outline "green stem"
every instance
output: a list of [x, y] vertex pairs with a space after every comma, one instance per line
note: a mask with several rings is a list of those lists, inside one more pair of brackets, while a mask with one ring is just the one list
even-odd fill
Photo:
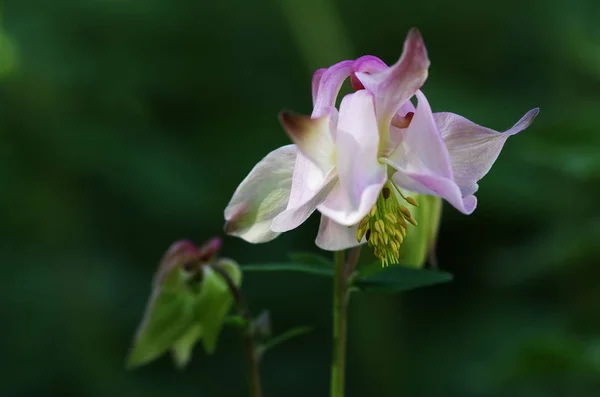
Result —
[[251, 329], [252, 318], [249, 310], [242, 293], [241, 289], [237, 287], [230, 276], [222, 267], [216, 265], [212, 267], [225, 281], [236, 303], [240, 314], [245, 320], [246, 326], [243, 332], [244, 350], [247, 367], [247, 379], [250, 397], [262, 397], [261, 382], [259, 368], [259, 360], [254, 340]]
[[345, 366], [347, 315], [347, 310], [345, 270], [345, 256], [344, 251], [339, 251], [335, 253], [335, 273], [333, 289], [333, 353], [331, 375], [331, 397], [344, 397], [345, 373]]
[[347, 324], [347, 313], [349, 297], [348, 294], [348, 279], [350, 275], [354, 270], [359, 258], [360, 246], [351, 250], [348, 260], [346, 263], [344, 251], [339, 251], [335, 253], [335, 272], [333, 294], [333, 352], [331, 374], [331, 397], [344, 397], [345, 379], [346, 346]]

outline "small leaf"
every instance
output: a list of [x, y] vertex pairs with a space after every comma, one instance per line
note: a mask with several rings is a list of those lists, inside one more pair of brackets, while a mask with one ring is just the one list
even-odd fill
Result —
[[333, 277], [334, 273], [333, 267], [327, 267], [304, 264], [288, 263], [274, 263], [269, 264], [257, 264], [241, 266], [241, 270], [248, 272], [270, 272], [274, 271], [291, 272], [299, 272], [328, 277]]
[[382, 267], [380, 262], [374, 262], [357, 272], [354, 278], [353, 285], [361, 291], [368, 292], [375, 292], [394, 293], [411, 290], [421, 287], [452, 281], [452, 275], [446, 272], [423, 269], [416, 269], [409, 267], [398, 265], [394, 265], [387, 267]]
[[300, 252], [298, 253], [292, 253], [288, 254], [289, 258], [295, 263], [314, 266], [318, 267], [333, 268], [333, 264], [332, 260], [321, 255], [313, 253], [305, 252]]
[[297, 327], [289, 330], [269, 340], [257, 348], [257, 352], [258, 356], [262, 357], [267, 351], [280, 344], [294, 338], [308, 333], [312, 331], [314, 327], [305, 326]]
[[243, 317], [240, 315], [230, 315], [225, 318], [224, 323], [226, 325], [232, 326], [238, 328], [246, 328], [248, 325], [248, 321]]

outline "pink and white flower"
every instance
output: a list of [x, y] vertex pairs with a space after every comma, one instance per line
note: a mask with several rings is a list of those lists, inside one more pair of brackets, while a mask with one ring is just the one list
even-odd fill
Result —
[[[451, 113], [433, 113], [425, 96], [420, 90], [428, 75], [429, 59], [420, 33], [415, 28], [408, 33], [401, 58], [391, 68], [375, 56], [365, 56], [353, 61], [345, 61], [315, 72], [312, 83], [313, 111], [310, 117], [283, 112], [280, 116], [283, 127], [294, 143], [274, 150], [258, 163], [237, 189], [225, 210], [226, 232], [254, 243], [270, 241], [280, 233], [296, 228], [317, 209], [321, 214], [321, 224], [315, 244], [326, 250], [339, 250], [362, 244], [367, 240], [384, 263], [397, 262], [399, 247], [406, 233], [406, 222], [416, 224], [404, 202], [416, 206], [415, 201], [406, 195], [410, 192], [440, 196], [464, 214], [471, 214], [476, 206], [477, 182], [486, 175], [498, 156], [507, 138], [527, 128], [538, 113], [538, 109], [529, 110], [510, 130], [499, 132], [478, 125], [461, 116]], [[342, 84], [348, 77], [356, 91], [342, 98], [338, 113], [335, 103]], [[410, 101], [416, 96], [417, 106]]]

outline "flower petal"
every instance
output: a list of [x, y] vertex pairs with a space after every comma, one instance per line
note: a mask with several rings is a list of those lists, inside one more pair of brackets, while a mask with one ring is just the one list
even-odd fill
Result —
[[399, 60], [389, 68], [379, 72], [369, 74], [357, 71], [356, 76], [367, 90], [374, 94], [378, 119], [381, 126], [388, 126], [397, 110], [423, 86], [428, 74], [429, 60], [422, 37], [418, 30], [413, 28], [409, 32], [404, 44], [403, 52]]
[[335, 166], [334, 161], [334, 152], [335, 150], [332, 135], [330, 131], [330, 115], [325, 115], [318, 118], [313, 118], [288, 112], [282, 112], [280, 115], [280, 120], [285, 130], [293, 142], [297, 145], [299, 150], [318, 167], [325, 175]]
[[355, 225], [351, 227], [341, 225], [322, 214], [318, 234], [315, 242], [318, 247], [324, 250], [333, 251], [343, 250], [363, 244], [365, 240], [364, 236], [360, 244], [356, 239], [356, 232], [359, 225]]
[[514, 135], [528, 127], [532, 122], [540, 110], [536, 108], [529, 111], [510, 129], [502, 133], [478, 125], [461, 116], [451, 113], [437, 113], [433, 115], [449, 153], [454, 179], [465, 196], [475, 193], [478, 188], [477, 182], [486, 175], [497, 158], [504, 144], [509, 136]]
[[313, 105], [315, 105], [317, 96], [318, 94], [319, 86], [323, 73], [328, 69], [324, 68], [320, 68], [315, 71], [312, 78], [312, 99]]
[[375, 56], [370, 55], [366, 55], [356, 59], [352, 66], [352, 72], [355, 73], [357, 72], [370, 73], [368, 74], [380, 72], [388, 68], [387, 64], [379, 58]]
[[353, 88], [357, 91], [365, 88], [361, 82], [356, 75], [357, 72], [368, 73], [375, 73], [379, 72], [388, 68], [388, 67], [382, 60], [377, 57], [369, 55], [365, 55], [355, 60], [352, 66], [351, 83]]
[[400, 142], [394, 151], [384, 161], [398, 171], [391, 177], [399, 187], [419, 193], [439, 196], [445, 199], [463, 213], [470, 213], [475, 209], [476, 201], [474, 195], [464, 198], [460, 190], [454, 181], [449, 155], [433, 117], [429, 103], [421, 91], [417, 91], [418, 105], [407, 129], [401, 130]]
[[310, 160], [299, 151], [298, 151], [293, 173], [291, 191], [287, 209], [299, 207], [316, 195], [325, 181], [326, 175]]
[[389, 139], [386, 146], [383, 149], [383, 154], [388, 155], [395, 150], [402, 140], [403, 132], [409, 125], [416, 111], [415, 107], [409, 99], [400, 108], [393, 117], [389, 131]]
[[308, 198], [301, 204], [293, 207], [289, 207], [274, 218], [270, 229], [277, 232], [285, 232], [294, 229], [300, 225], [314, 212], [318, 205], [322, 203], [335, 186], [337, 179], [331, 173], [324, 181], [319, 189], [315, 191], [313, 196]]
[[378, 153], [379, 137], [372, 95], [364, 90], [345, 96], [341, 104], [336, 139], [336, 159], [339, 182], [333, 189], [325, 201], [318, 208], [323, 214], [331, 218], [338, 223], [348, 226], [358, 223], [373, 206], [382, 187], [387, 179], [386, 166], [378, 162]]
[[418, 174], [435, 175], [446, 178], [453, 179], [449, 154], [435, 122], [431, 108], [425, 96], [421, 91], [417, 91], [416, 95], [418, 100], [418, 105], [408, 127], [401, 131], [400, 142], [394, 151], [389, 155], [388, 160], [395, 169], [410, 173]]
[[477, 203], [476, 197], [472, 195], [467, 196], [463, 198], [460, 189], [452, 179], [447, 178], [436, 175], [431, 175], [408, 172], [398, 171], [391, 177], [395, 184], [401, 188], [418, 193], [442, 197], [462, 213], [467, 214], [471, 214], [476, 207]]
[[256, 165], [238, 187], [224, 212], [226, 222], [225, 227], [226, 233], [239, 237], [251, 243], [257, 243], [269, 241], [277, 237], [279, 233], [271, 232], [270, 226], [273, 219], [286, 208], [289, 199], [292, 182], [292, 175], [297, 153], [296, 145], [287, 145], [272, 151]]
[[353, 61], [348, 60], [337, 63], [324, 71], [319, 81], [316, 98], [315, 97], [313, 111], [311, 117], [316, 118], [328, 113], [330, 107], [334, 107], [340, 89], [345, 79], [350, 76], [352, 69]]

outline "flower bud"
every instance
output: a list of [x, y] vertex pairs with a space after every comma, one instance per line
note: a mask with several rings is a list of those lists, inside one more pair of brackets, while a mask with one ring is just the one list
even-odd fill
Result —
[[162, 259], [155, 276], [152, 291], [144, 317], [137, 331], [132, 349], [128, 358], [128, 367], [135, 367], [148, 363], [171, 349], [176, 365], [183, 366], [190, 360], [193, 346], [201, 340], [205, 350], [209, 353], [213, 352], [225, 319], [233, 303], [233, 298], [227, 281], [224, 276], [215, 270], [216, 266], [229, 277], [233, 285], [237, 287], [241, 285], [242, 274], [237, 264], [230, 259], [218, 259], [216, 255], [221, 245], [220, 239], [213, 239], [198, 248], [190, 241], [181, 241], [173, 243]]

